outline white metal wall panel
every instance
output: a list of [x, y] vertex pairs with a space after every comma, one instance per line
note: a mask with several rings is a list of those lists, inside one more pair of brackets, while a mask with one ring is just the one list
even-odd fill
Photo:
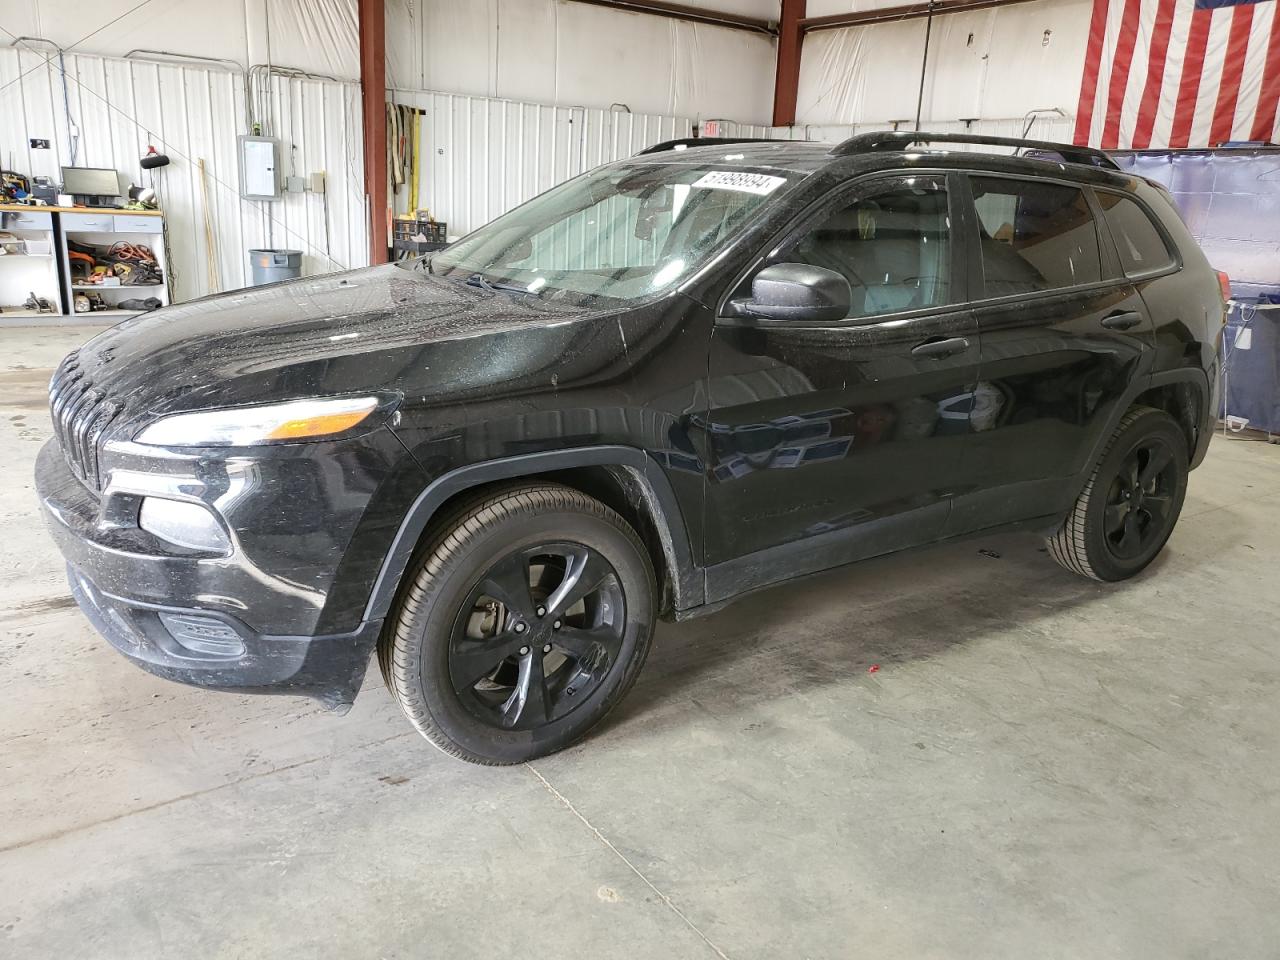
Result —
[[[461, 236], [541, 192], [602, 163], [631, 156], [655, 142], [693, 135], [692, 119], [574, 107], [559, 107], [453, 94], [397, 90], [394, 99], [422, 110], [420, 189], [416, 206], [447, 222], [450, 235]], [[398, 191], [397, 209], [404, 211], [411, 207], [407, 186]]]
[[[276, 135], [282, 139], [285, 173], [326, 172], [326, 194], [288, 194], [277, 203], [240, 200], [236, 137], [246, 130], [244, 78], [239, 72], [74, 54], [64, 57], [67, 75], [66, 106], [57, 58], [18, 48], [0, 48], [0, 111], [17, 121], [0, 124], [0, 158], [7, 169], [59, 179], [59, 166], [70, 163], [71, 141], [66, 120], [67, 105], [80, 133], [76, 165], [117, 168], [139, 184], [157, 187], [166, 214], [176, 299], [184, 300], [245, 285], [249, 277], [247, 250], [254, 247], [291, 247], [304, 251], [304, 273], [312, 274], [364, 265], [368, 260], [358, 85], [351, 83], [273, 78], [271, 93]], [[205, 234], [205, 207], [197, 161], [205, 160], [209, 218], [212, 222], [217, 283], [210, 284]], [[137, 162], [150, 144], [171, 157], [172, 165], [151, 172], [141, 170]], [[51, 139], [51, 150], [31, 150], [27, 140], [33, 137]]]

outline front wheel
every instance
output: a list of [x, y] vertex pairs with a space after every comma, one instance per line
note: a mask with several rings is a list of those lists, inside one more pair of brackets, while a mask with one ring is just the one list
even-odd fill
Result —
[[464, 505], [442, 525], [415, 566], [378, 651], [384, 679], [415, 728], [445, 752], [477, 763], [512, 764], [552, 753], [577, 741], [601, 720], [629, 689], [647, 656], [653, 629], [656, 590], [650, 557], [635, 532], [613, 509], [575, 490], [551, 483], [502, 488]]
[[1104, 582], [1130, 578], [1148, 565], [1165, 545], [1179, 516], [1185, 496], [1189, 468], [1186, 438], [1178, 424], [1165, 411], [1137, 406], [1125, 415], [1062, 527], [1046, 541], [1050, 553], [1060, 565], [1079, 574]]

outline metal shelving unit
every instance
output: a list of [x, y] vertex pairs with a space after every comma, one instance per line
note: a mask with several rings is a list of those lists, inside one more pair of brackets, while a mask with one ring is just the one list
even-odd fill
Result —
[[[119, 319], [142, 312], [118, 308], [118, 304], [125, 300], [155, 298], [165, 305], [170, 304], [170, 272], [165, 250], [163, 217], [157, 212], [87, 210], [60, 213], [60, 256], [65, 294], [69, 311], [77, 318], [92, 322], [92, 318], [105, 317]], [[105, 285], [98, 283], [78, 283], [73, 280], [68, 240], [105, 251], [120, 241], [145, 246], [153, 253], [164, 278], [164, 283], [154, 284]], [[74, 309], [76, 293], [100, 295], [108, 309], [78, 314]]]
[[[0, 234], [12, 236], [11, 242], [0, 238], [0, 248], [4, 251], [0, 258], [0, 325], [10, 320], [29, 322], [34, 318], [56, 319], [67, 313], [68, 307], [63, 297], [56, 255], [58, 246], [55, 231], [53, 214], [38, 210], [0, 211]], [[24, 306], [31, 295], [47, 300], [54, 309], [54, 313], [44, 313]]]
[[[10, 242], [0, 241], [5, 251], [0, 257], [0, 325], [112, 323], [141, 311], [121, 309], [118, 305], [124, 300], [155, 298], [164, 306], [171, 302], [171, 275], [166, 251], [164, 218], [158, 211], [49, 207], [0, 206], [0, 231], [14, 238]], [[73, 281], [68, 240], [105, 250], [122, 241], [150, 248], [163, 277], [164, 283], [110, 285]], [[100, 294], [108, 309], [79, 313], [75, 312], [76, 294]], [[31, 294], [49, 301], [55, 312], [42, 312], [23, 307]]]

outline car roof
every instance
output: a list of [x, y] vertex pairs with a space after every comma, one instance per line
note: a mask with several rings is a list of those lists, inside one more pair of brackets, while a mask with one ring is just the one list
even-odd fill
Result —
[[806, 175], [837, 166], [851, 175], [885, 169], [952, 168], [977, 169], [989, 172], [1072, 180], [1131, 190], [1138, 177], [1126, 172], [1062, 160], [1055, 157], [1001, 154], [978, 150], [949, 150], [923, 146], [902, 150], [883, 149], [844, 155], [833, 154], [836, 145], [828, 142], [790, 140], [724, 140], [702, 147], [680, 142], [668, 149], [657, 147], [635, 157], [631, 161], [677, 164], [728, 166], [754, 170], [769, 169]]
[[792, 141], [782, 140], [760, 141], [723, 141], [707, 146], [689, 146], [679, 143], [670, 149], [644, 153], [632, 159], [661, 163], [706, 165], [712, 163], [719, 165], [727, 164], [747, 168], [768, 168], [797, 173], [811, 173], [830, 165], [835, 158], [830, 155], [832, 144], [812, 141]]

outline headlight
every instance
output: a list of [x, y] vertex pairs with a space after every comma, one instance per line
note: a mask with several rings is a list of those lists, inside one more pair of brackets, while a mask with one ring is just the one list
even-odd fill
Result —
[[377, 397], [293, 401], [269, 405], [239, 407], [179, 414], [163, 418], [143, 429], [135, 438], [136, 442], [153, 445], [179, 447], [240, 446], [319, 439], [344, 433], [354, 428], [371, 415], [383, 402]]

